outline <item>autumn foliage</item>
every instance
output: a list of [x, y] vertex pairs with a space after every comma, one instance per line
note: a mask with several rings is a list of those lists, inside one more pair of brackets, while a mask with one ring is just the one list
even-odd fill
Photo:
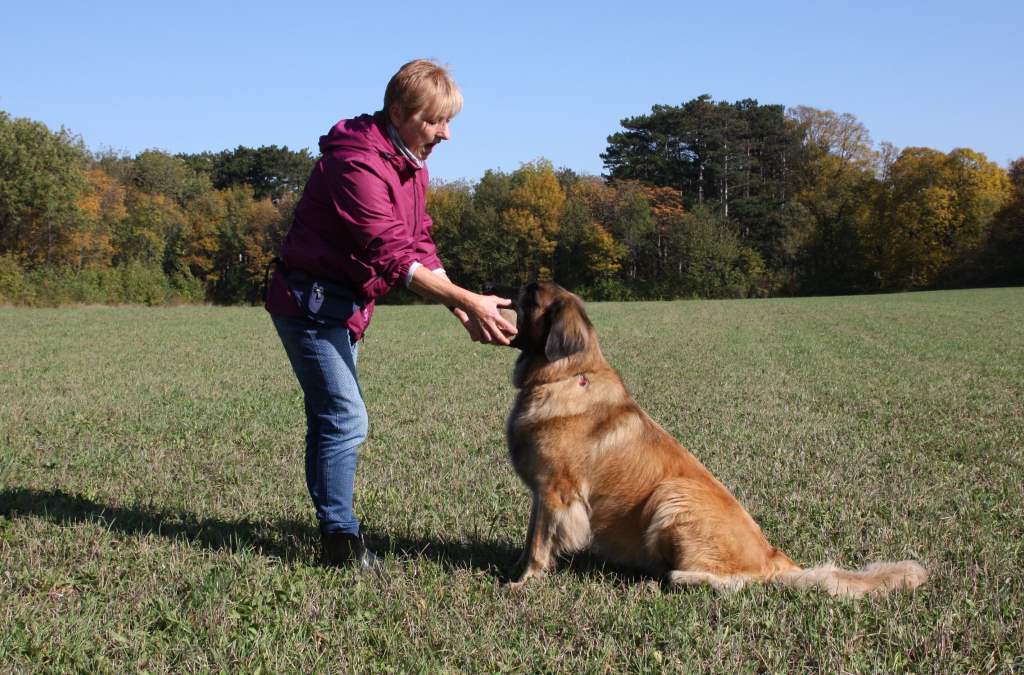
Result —
[[[996, 283], [1018, 283], [1024, 279], [1024, 157], [1005, 170], [975, 151], [874, 146], [866, 129], [851, 115], [800, 107], [788, 110], [747, 100], [727, 104], [704, 96], [679, 106], [655, 106], [650, 114], [623, 120], [623, 130], [609, 136], [605, 161], [608, 177], [582, 176], [540, 159], [511, 172], [489, 171], [476, 183], [433, 184], [428, 203], [440, 252], [452, 277], [467, 287], [509, 286], [533, 279], [555, 279], [592, 299], [727, 297], [879, 291]], [[151, 149], [134, 156], [89, 153], [78, 137], [0, 112], [0, 303], [48, 305], [78, 302], [181, 302], [258, 303], [265, 266], [279, 246], [314, 158], [307, 152], [269, 146], [181, 156]]]

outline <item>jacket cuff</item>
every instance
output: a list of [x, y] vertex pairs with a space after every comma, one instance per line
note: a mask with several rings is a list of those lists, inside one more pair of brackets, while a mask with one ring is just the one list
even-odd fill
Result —
[[[404, 277], [404, 283], [407, 289], [410, 285], [412, 280], [417, 269], [424, 266], [424, 264], [418, 261], [414, 261], [410, 265]], [[447, 278], [447, 273], [443, 267], [438, 267], [430, 270], [435, 274], [439, 274]]]
[[407, 271], [404, 276], [404, 284], [407, 289], [410, 285], [416, 270], [424, 265], [419, 262], [414, 260], [409, 266]]

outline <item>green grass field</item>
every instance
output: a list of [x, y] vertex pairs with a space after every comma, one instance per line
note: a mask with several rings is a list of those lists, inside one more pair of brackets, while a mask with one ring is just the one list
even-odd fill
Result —
[[677, 591], [583, 555], [561, 562], [556, 572], [519, 593], [501, 587], [525, 535], [528, 499], [506, 459], [502, 427], [514, 394], [509, 382], [514, 351], [472, 344], [448, 313], [436, 307], [382, 307], [360, 354], [361, 379], [371, 418], [371, 437], [361, 450], [356, 508], [389, 566], [384, 579], [318, 567], [315, 523], [302, 477], [301, 395], [267, 316], [260, 308], [92, 308], [0, 311], [0, 670], [173, 671], [722, 671], [1008, 671], [1024, 669], [1024, 457], [1024, 288], [839, 298], [592, 304], [589, 308], [606, 353], [642, 406], [730, 487], [776, 544], [803, 565], [832, 560], [849, 567], [883, 559], [918, 558], [933, 575], [919, 592], [853, 601], [759, 585], [728, 595], [705, 588]]

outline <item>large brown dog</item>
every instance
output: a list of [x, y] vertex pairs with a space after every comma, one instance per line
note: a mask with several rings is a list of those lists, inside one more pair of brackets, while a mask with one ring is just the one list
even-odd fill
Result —
[[692, 454], [642, 411], [603, 355], [581, 299], [553, 283], [538, 283], [522, 288], [517, 303], [519, 333], [512, 345], [523, 350], [515, 366], [513, 384], [520, 389], [507, 423], [507, 439], [513, 467], [532, 493], [531, 517], [516, 586], [548, 570], [557, 555], [592, 547], [600, 554], [616, 562], [662, 574], [674, 585], [708, 584], [731, 590], [751, 581], [775, 582], [798, 587], [819, 587], [835, 595], [858, 597], [868, 593], [916, 587], [926, 580], [926, 572], [917, 562], [875, 563], [857, 572], [825, 566], [804, 570], [766, 540], [759, 527], [731, 493]]

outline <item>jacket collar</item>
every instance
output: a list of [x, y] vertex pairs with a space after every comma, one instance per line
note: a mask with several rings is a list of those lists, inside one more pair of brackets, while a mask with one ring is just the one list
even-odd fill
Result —
[[424, 162], [415, 156], [413, 152], [408, 148], [401, 138], [397, 128], [389, 120], [387, 126], [387, 132], [390, 139], [395, 147], [401, 155], [418, 167], [422, 168]]
[[380, 137], [377, 144], [379, 154], [400, 172], [409, 172], [413, 173], [425, 167], [425, 162], [415, 163], [402, 153], [389, 133], [390, 121], [383, 111], [377, 111], [373, 117], [375, 127]]

